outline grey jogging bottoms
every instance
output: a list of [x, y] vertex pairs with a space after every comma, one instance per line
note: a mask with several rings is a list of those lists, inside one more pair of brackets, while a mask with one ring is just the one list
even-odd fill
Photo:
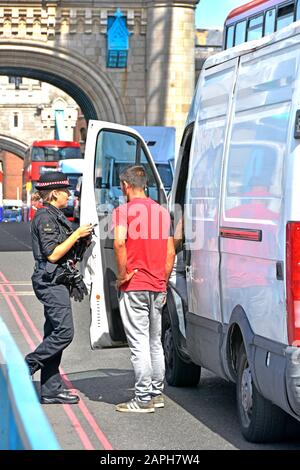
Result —
[[129, 347], [131, 351], [131, 360], [135, 375], [135, 393], [138, 398], [145, 401], [149, 400], [154, 396], [162, 393], [164, 386], [164, 379], [165, 369], [164, 354], [161, 342], [161, 312], [166, 299], [166, 293], [162, 292], [138, 291], [133, 291], [129, 292], [120, 292], [119, 299], [121, 316]]

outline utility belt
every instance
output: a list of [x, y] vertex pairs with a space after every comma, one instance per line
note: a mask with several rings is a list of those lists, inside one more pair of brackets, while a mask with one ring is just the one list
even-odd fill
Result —
[[77, 269], [73, 260], [68, 260], [60, 265], [59, 264], [51, 263], [48, 261], [37, 260], [35, 264], [35, 269], [43, 269], [44, 271], [42, 278], [44, 281], [53, 285], [64, 285], [69, 289], [70, 295], [75, 300], [81, 301], [88, 292], [86, 287], [83, 281], [83, 278], [78, 269]]
[[35, 262], [35, 269], [44, 269], [46, 267], [47, 261], [37, 260]]

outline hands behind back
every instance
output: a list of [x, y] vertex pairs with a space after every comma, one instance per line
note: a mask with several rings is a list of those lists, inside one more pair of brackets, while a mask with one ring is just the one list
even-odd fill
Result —
[[129, 282], [134, 275], [138, 272], [138, 269], [136, 269], [130, 273], [126, 273], [124, 277], [119, 277], [116, 282], [116, 287], [117, 289], [125, 283]]

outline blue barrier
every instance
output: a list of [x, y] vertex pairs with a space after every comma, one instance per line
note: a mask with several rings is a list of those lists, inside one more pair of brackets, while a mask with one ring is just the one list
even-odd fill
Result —
[[39, 402], [23, 358], [7, 328], [4, 322], [0, 318], [0, 450], [60, 450], [59, 445]]

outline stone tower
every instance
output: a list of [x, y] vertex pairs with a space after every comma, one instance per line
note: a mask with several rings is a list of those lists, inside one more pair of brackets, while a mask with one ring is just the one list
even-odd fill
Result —
[[147, 10], [147, 34], [146, 61], [147, 65], [146, 94], [146, 125], [163, 125], [176, 127], [179, 140], [180, 139], [187, 114], [193, 95], [195, 83], [195, 7], [199, 0], [146, 0]]

